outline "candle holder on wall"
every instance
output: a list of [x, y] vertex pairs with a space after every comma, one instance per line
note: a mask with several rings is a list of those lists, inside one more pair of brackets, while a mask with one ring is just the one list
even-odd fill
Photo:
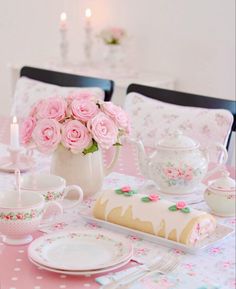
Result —
[[8, 172], [9, 173], [13, 173], [18, 169], [23, 172], [26, 171], [27, 171], [32, 168], [35, 164], [35, 162], [32, 156], [32, 154], [30, 150], [29, 153], [23, 153], [23, 152], [22, 148], [17, 149], [13, 149], [10, 147], [9, 146], [8, 151], [9, 152], [8, 156], [2, 156], [0, 159], [0, 171]]

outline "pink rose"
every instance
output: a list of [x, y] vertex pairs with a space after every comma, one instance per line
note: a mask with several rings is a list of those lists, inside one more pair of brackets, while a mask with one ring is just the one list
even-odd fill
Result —
[[118, 134], [118, 129], [113, 121], [106, 115], [102, 112], [99, 112], [95, 117], [88, 121], [88, 125], [87, 123], [88, 128], [92, 133], [93, 137], [98, 144], [103, 148], [107, 149], [111, 147], [112, 145], [116, 143]]
[[164, 168], [164, 174], [165, 174], [167, 178], [177, 180], [180, 176], [179, 177], [179, 173], [178, 169], [171, 167], [166, 167], [168, 168]]
[[76, 152], [81, 152], [86, 148], [90, 146], [92, 142], [92, 137], [86, 126], [81, 123], [80, 121], [76, 120], [70, 120], [72, 121], [68, 121], [63, 125], [62, 130], [62, 142], [65, 147], [69, 149], [73, 152], [78, 153]]
[[38, 148], [41, 152], [48, 153], [54, 151], [57, 147], [57, 146], [60, 142], [61, 138], [60, 131], [60, 125], [56, 120], [50, 119], [39, 119], [37, 123], [32, 134], [33, 139]]
[[66, 114], [67, 103], [66, 102], [63, 98], [59, 97], [50, 97], [39, 102], [37, 107], [36, 108], [36, 117], [39, 119], [54, 119], [58, 121], [62, 121], [65, 118]]
[[69, 104], [74, 100], [76, 99], [79, 100], [90, 100], [94, 98], [95, 98], [95, 96], [94, 92], [93, 92], [86, 90], [81, 90], [83, 91], [75, 92], [67, 96], [66, 99]]
[[21, 142], [22, 144], [26, 144], [30, 142], [33, 130], [34, 130], [36, 124], [36, 120], [35, 118], [30, 116], [31, 117], [26, 118], [22, 124], [20, 131], [20, 136]]
[[35, 104], [32, 106], [30, 111], [29, 116], [34, 117], [35, 117], [37, 112], [37, 108], [39, 104], [40, 102], [41, 104], [41, 100], [39, 103]]
[[193, 176], [193, 171], [191, 167], [188, 167], [185, 172], [184, 176], [183, 176], [185, 180], [192, 180]]
[[185, 208], [187, 205], [184, 201], [180, 201], [176, 203], [176, 208], [180, 210]]
[[92, 101], [84, 100], [80, 100], [76, 99], [72, 101], [71, 106], [72, 116], [73, 114], [74, 118], [84, 122], [86, 122], [97, 114], [99, 110], [97, 105]]
[[126, 112], [120, 107], [115, 105], [111, 102], [104, 102], [101, 107], [101, 109], [104, 113], [110, 117], [111, 117], [118, 127], [118, 128], [122, 129], [126, 132], [129, 133], [130, 131], [130, 120]]
[[160, 197], [156, 194], [151, 194], [147, 197], [152, 201], [156, 201], [160, 200]]

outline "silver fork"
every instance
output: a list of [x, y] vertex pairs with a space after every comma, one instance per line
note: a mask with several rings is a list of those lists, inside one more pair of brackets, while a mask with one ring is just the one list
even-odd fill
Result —
[[138, 278], [142, 275], [152, 271], [160, 268], [165, 264], [166, 260], [170, 260], [174, 256], [173, 252], [169, 253], [165, 253], [162, 257], [161, 259], [160, 259], [156, 262], [151, 262], [147, 265], [142, 265], [137, 267], [137, 270], [136, 270], [127, 276], [122, 277], [118, 280], [113, 281], [110, 283], [101, 287], [101, 289], [114, 289], [118, 288], [121, 284], [125, 282], [129, 282], [131, 279]]
[[131, 280], [124, 284], [119, 284], [119, 286], [115, 288], [120, 289], [128, 289], [136, 282], [154, 273], [166, 274], [167, 274], [175, 270], [179, 263], [179, 258], [178, 258], [175, 256], [171, 257], [166, 263], [162, 264], [160, 267], [157, 266], [153, 269], [147, 272], [143, 272], [143, 273], [135, 277]]

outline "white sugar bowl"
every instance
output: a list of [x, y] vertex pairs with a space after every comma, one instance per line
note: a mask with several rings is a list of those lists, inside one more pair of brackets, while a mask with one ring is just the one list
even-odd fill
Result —
[[235, 188], [236, 190], [236, 184], [235, 180], [229, 177], [229, 173], [226, 171], [224, 171], [221, 177], [212, 182], [211, 184], [206, 190], [204, 194], [204, 197], [207, 204], [211, 209], [213, 213], [213, 214], [224, 217], [230, 217], [235, 216], [235, 208], [236, 204], [235, 203], [236, 193]]

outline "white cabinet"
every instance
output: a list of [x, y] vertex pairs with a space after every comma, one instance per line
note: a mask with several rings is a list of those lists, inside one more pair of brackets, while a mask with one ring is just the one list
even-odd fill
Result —
[[83, 64], [73, 65], [74, 64], [66, 65], [61, 65], [55, 62], [49, 62], [45, 64], [35, 64], [13, 65], [9, 65], [11, 81], [12, 93], [13, 96], [16, 82], [19, 77], [21, 67], [26, 65], [36, 67], [75, 74], [92, 76], [104, 78], [111, 79], [115, 82], [115, 86], [114, 93], [112, 97], [113, 102], [119, 105], [123, 105], [128, 85], [132, 83], [136, 83], [145, 85], [158, 87], [162, 88], [173, 89], [175, 88], [175, 79], [154, 71], [136, 71], [126, 68], [121, 70], [115, 69], [104, 69], [103, 65], [95, 64], [88, 66]]

